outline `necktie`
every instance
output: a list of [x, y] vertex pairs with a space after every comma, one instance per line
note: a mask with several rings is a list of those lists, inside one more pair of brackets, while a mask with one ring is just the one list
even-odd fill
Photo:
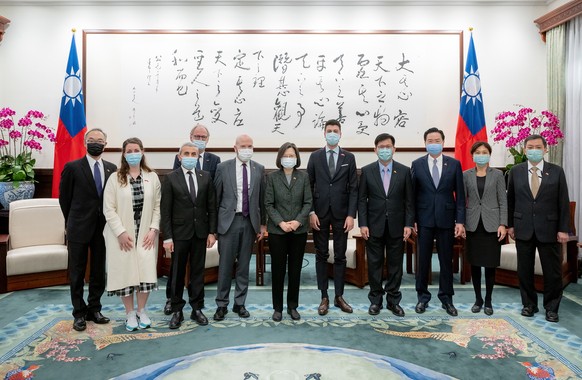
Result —
[[100, 170], [99, 163], [97, 160], [94, 165], [94, 179], [98, 195], [101, 196], [103, 188], [101, 174]]
[[390, 181], [390, 172], [388, 168], [385, 168], [381, 171], [383, 171], [383, 184], [385, 193], [388, 194], [389, 187]]
[[532, 166], [531, 173], [531, 188], [532, 194], [534, 198], [536, 197], [540, 186], [539, 179], [537, 172], [538, 168], [534, 166]]
[[242, 215], [246, 218], [249, 214], [249, 207], [248, 186], [248, 180], [247, 167], [246, 163], [243, 163], [242, 166]]
[[200, 162], [202, 158], [203, 157], [199, 157], [198, 161], [197, 159], [196, 169], [201, 170], [201, 166]]
[[335, 173], [335, 166], [334, 153], [336, 153], [332, 150], [330, 150], [329, 153], [329, 159], [328, 164], [331, 178], [332, 177], [333, 177]]
[[193, 174], [192, 171], [187, 171], [187, 173], [189, 176], [189, 189], [191, 198], [193, 202], [194, 203], [195, 203], [196, 197], [196, 191], [194, 182], [193, 178]]
[[439, 173], [437, 165], [437, 159], [433, 159], [432, 176], [433, 182], [435, 186], [435, 188], [438, 188], [439, 181], [440, 179], [439, 177]]

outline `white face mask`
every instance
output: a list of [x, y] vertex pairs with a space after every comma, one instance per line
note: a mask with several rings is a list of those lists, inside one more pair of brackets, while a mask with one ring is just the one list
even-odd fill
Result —
[[282, 157], [281, 160], [281, 165], [285, 168], [290, 169], [295, 167], [297, 162], [297, 158], [295, 157]]
[[251, 148], [241, 148], [243, 149], [238, 149], [238, 158], [243, 162], [247, 162], [252, 158], [253, 154], [253, 149]]

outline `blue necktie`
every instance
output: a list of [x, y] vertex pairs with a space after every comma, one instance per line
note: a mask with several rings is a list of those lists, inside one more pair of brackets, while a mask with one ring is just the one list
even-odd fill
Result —
[[201, 169], [201, 165], [200, 162], [202, 158], [200, 156], [198, 160], [197, 159], [196, 169], [200, 170]]
[[247, 167], [246, 163], [243, 163], [242, 166], [242, 215], [246, 218], [249, 214], [249, 206], [248, 185], [248, 180]]
[[101, 174], [98, 161], [96, 161], [94, 165], [94, 179], [98, 196], [101, 196], [103, 188]]

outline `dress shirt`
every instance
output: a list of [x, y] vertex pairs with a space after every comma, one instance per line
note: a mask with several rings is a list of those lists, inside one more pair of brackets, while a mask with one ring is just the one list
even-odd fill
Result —
[[[436, 158], [437, 162], [437, 164], [436, 164], [439, 174], [439, 179], [442, 178], [443, 155], [441, 154]], [[429, 153], [427, 160], [428, 165], [429, 173], [432, 173], [432, 169], [434, 164], [434, 159]]]
[[[242, 212], [242, 184], [243, 180], [242, 175], [243, 165], [242, 167], [243, 162], [238, 159], [238, 156], [236, 159], [236, 172], [237, 194], [237, 201], [236, 212]], [[249, 190], [250, 190], [251, 178], [251, 174], [250, 165], [251, 161], [250, 160], [246, 162], [247, 175]], [[249, 199], [250, 197], [250, 191], [249, 192]]]
[[328, 149], [330, 148], [326, 146], [326, 162], [329, 162], [329, 158], [330, 154], [329, 152], [333, 150], [334, 154], [333, 158], [334, 158], [335, 163], [334, 165], [336, 172], [338, 169], [337, 164], [338, 160], [339, 150], [339, 146], [337, 146], [333, 149]]
[[99, 162], [99, 168], [101, 175], [102, 186], [104, 187], [105, 183], [105, 178], [104, 167], [102, 159], [100, 158], [96, 161], [94, 158], [87, 154], [86, 157], [88, 161], [90, 168], [91, 172], [94, 178], [94, 168], [95, 162]]
[[198, 192], [198, 187], [197, 178], [195, 170], [196, 169], [188, 170], [182, 166], [181, 167], [181, 168], [185, 177], [185, 179], [189, 192], [190, 190], [189, 177], [190, 175], [186, 172], [191, 171], [192, 173], [192, 175], [195, 188], [195, 194], [199, 193]]
[[[541, 186], [542, 180], [543, 174], [542, 176], [544, 164], [544, 160], [541, 160], [536, 166], [538, 169], [537, 173], [539, 182], [540, 187]], [[528, 183], [531, 188], [531, 182], [532, 170], [531, 170], [534, 165], [533, 166], [529, 160], [527, 161], [528, 169]]]

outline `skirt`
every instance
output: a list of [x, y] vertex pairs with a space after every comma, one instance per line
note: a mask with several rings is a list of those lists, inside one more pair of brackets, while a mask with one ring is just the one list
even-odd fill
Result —
[[474, 232], [466, 231], [466, 256], [469, 263], [474, 266], [493, 268], [500, 266], [500, 259], [501, 243], [498, 241], [497, 232], [487, 232], [484, 227], [481, 219], [477, 228]]

